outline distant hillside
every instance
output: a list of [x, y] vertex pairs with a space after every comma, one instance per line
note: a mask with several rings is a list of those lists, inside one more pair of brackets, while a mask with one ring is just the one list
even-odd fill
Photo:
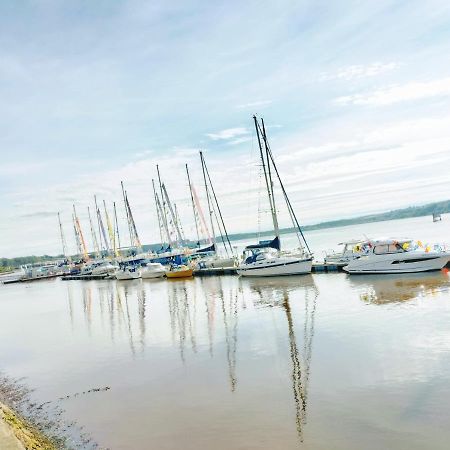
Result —
[[[303, 231], [340, 227], [350, 225], [392, 220], [424, 216], [430, 216], [434, 213], [450, 213], [450, 200], [433, 203], [420, 206], [414, 206], [382, 213], [367, 215], [349, 219], [343, 219], [319, 223], [302, 227]], [[42, 256], [31, 256], [12, 258], [0, 258], [0, 268], [7, 268], [18, 267], [23, 264], [35, 263], [57, 259], [61, 259], [63, 255], [54, 256], [44, 255]], [[249, 233], [237, 233], [228, 235], [231, 240], [238, 240], [256, 237], [254, 231]], [[158, 250], [162, 244], [148, 244], [143, 246], [145, 251], [152, 250]], [[284, 234], [293, 232], [295, 228], [285, 228], [279, 231]], [[269, 236], [273, 234], [272, 230], [259, 233], [262, 236]], [[189, 241], [188, 245], [194, 248], [195, 242]]]
[[[329, 221], [311, 225], [303, 226], [302, 229], [303, 231], [340, 227], [350, 225], [367, 223], [401, 219], [424, 216], [430, 216], [434, 213], [438, 213], [442, 214], [446, 213], [450, 213], [450, 200], [427, 204], [422, 206], [414, 206], [382, 213], [367, 215], [349, 219], [344, 219]], [[230, 235], [230, 239], [235, 240], [250, 238], [255, 236], [254, 232], [248, 233], [237, 233]], [[285, 228], [280, 230], [281, 234], [287, 234], [296, 230], [293, 228]], [[259, 233], [263, 236], [268, 236], [273, 234], [272, 230]]]

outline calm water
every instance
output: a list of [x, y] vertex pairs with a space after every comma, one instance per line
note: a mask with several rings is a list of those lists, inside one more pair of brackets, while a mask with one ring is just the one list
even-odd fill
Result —
[[[66, 282], [58, 280], [0, 286], [0, 369], [12, 377], [24, 377], [39, 401], [55, 401], [64, 409], [67, 420], [76, 420], [103, 447], [114, 449], [416, 449], [447, 449], [450, 435], [450, 279], [448, 271], [431, 274], [394, 276], [350, 276], [338, 273], [254, 280], [229, 276], [185, 280]], [[111, 390], [77, 395], [73, 394], [107, 386]]]

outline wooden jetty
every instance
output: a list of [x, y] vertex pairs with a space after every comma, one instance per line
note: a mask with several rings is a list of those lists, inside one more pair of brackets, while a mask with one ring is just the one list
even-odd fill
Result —
[[62, 276], [61, 272], [60, 274], [54, 274], [36, 277], [33, 277], [17, 278], [3, 281], [2, 283], [5, 284], [19, 283], [26, 282], [30, 282], [34, 281], [50, 279], [60, 277]]
[[66, 275], [61, 278], [63, 281], [76, 280], [99, 280], [106, 279], [110, 278], [110, 276], [106, 274], [100, 275], [91, 275], [93, 274], [87, 275], [88, 274], [84, 275], [77, 274], [79, 275]]
[[312, 273], [317, 273], [338, 272], [342, 272], [343, 270], [342, 266], [340, 266], [335, 264], [317, 263], [313, 263], [312, 266]]
[[229, 267], [227, 268], [203, 268], [195, 269], [193, 273], [194, 276], [205, 276], [226, 275], [236, 275], [237, 273], [237, 268], [235, 267]]

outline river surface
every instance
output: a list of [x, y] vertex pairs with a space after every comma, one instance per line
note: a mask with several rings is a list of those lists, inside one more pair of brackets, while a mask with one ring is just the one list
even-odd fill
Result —
[[[64, 418], [76, 421], [102, 448], [119, 449], [403, 449], [448, 449], [450, 432], [450, 279], [448, 271], [416, 275], [350, 276], [339, 272], [270, 279], [247, 279], [234, 276], [196, 278], [185, 280], [83, 281], [52, 280], [0, 286], [0, 370], [14, 378], [24, 377], [39, 402], [53, 401], [65, 410]], [[423, 239], [449, 240], [450, 234], [433, 235], [433, 223], [424, 223], [423, 233], [400, 233]], [[334, 242], [355, 236], [356, 229], [332, 231]], [[371, 227], [359, 226], [360, 233]]]

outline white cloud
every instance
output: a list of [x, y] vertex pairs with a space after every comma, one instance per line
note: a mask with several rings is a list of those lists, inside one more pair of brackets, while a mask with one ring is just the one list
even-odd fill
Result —
[[260, 101], [256, 101], [238, 105], [237, 108], [242, 109], [252, 108], [266, 106], [272, 103], [272, 100], [262, 100]]
[[218, 140], [226, 140], [235, 138], [241, 136], [248, 135], [250, 131], [246, 128], [242, 127], [235, 127], [237, 128], [233, 128], [225, 129], [216, 133], [211, 133], [206, 135], [211, 139], [215, 141]]
[[399, 67], [400, 63], [396, 62], [382, 63], [377, 62], [372, 64], [364, 65], [353, 65], [345, 67], [338, 69], [336, 73], [331, 73], [325, 72], [320, 75], [319, 80], [321, 81], [338, 80], [340, 79], [348, 81], [353, 79], [370, 77], [379, 75], [386, 72], [393, 70]]
[[405, 101], [410, 101], [433, 97], [446, 96], [450, 96], [450, 77], [424, 82], [410, 82], [403, 85], [395, 85], [360, 94], [339, 97], [334, 101], [341, 105], [362, 105], [381, 106], [388, 105]]

